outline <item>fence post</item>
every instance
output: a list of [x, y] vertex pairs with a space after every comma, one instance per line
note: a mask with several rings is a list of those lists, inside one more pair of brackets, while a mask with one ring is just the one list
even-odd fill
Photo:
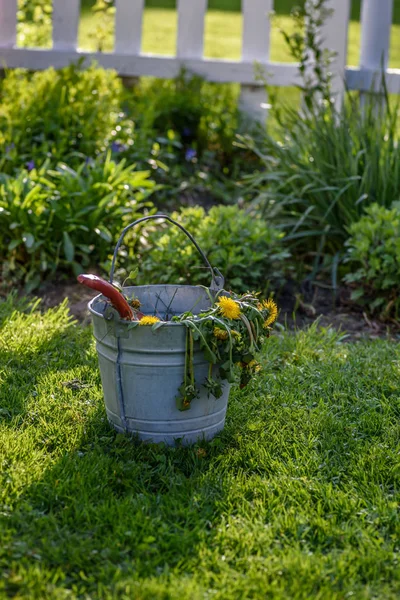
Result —
[[68, 0], [68, 3], [64, 0], [53, 0], [53, 48], [59, 50], [76, 50], [80, 9], [80, 0]]
[[0, 0], [0, 47], [12, 47], [16, 45], [17, 19], [17, 0]]
[[123, 53], [139, 55], [141, 51], [142, 24], [144, 5], [144, 0], [116, 0], [115, 36], [115, 51], [118, 53]]
[[330, 64], [330, 70], [332, 74], [331, 87], [333, 97], [337, 108], [339, 109], [343, 101], [345, 89], [345, 70], [347, 62], [347, 53], [348, 31], [350, 16], [350, 0], [327, 0], [324, 7], [331, 13], [324, 22], [321, 28], [322, 47], [333, 53], [332, 60]]
[[[360, 68], [376, 72], [372, 75], [371, 82], [374, 87], [381, 79], [381, 73], [382, 69], [386, 72], [388, 61], [393, 5], [393, 0], [363, 0], [361, 14], [361, 41]], [[361, 93], [361, 103], [364, 105], [368, 97], [372, 97], [367, 93]], [[376, 99], [382, 101], [382, 87], [375, 96]]]
[[207, 0], [177, 0], [178, 22], [177, 53], [177, 58], [188, 59], [195, 59], [203, 57], [204, 38], [204, 21], [207, 8]]
[[[270, 14], [273, 8], [273, 0], [242, 0], [243, 24], [242, 49], [242, 61], [254, 63], [255, 67], [257, 62], [265, 63], [269, 61], [270, 49]], [[255, 119], [265, 125], [267, 114], [267, 93], [264, 86], [256, 85], [241, 85], [240, 104], [241, 109]], [[266, 79], [269, 74], [265, 74]]]

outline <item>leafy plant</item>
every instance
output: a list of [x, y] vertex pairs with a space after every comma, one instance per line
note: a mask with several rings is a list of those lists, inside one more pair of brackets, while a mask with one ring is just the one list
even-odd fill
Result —
[[51, 69], [41, 73], [30, 74], [21, 70], [7, 72], [5, 79], [0, 85], [0, 144], [4, 149], [0, 162], [0, 171], [12, 174], [19, 168], [33, 168], [48, 159], [52, 167], [61, 161], [76, 169], [84, 157], [93, 157], [110, 150], [116, 163], [124, 158], [130, 163], [136, 163], [141, 170], [151, 168], [155, 181], [163, 186], [157, 198], [159, 206], [175, 208], [178, 194], [183, 203], [191, 205], [198, 203], [209, 205], [216, 201], [231, 202], [232, 198], [244, 196], [243, 190], [238, 184], [244, 172], [251, 171], [259, 162], [255, 154], [234, 145], [235, 134], [241, 123], [237, 107], [237, 95], [232, 86], [211, 84], [182, 72], [175, 81], [142, 80], [131, 90], [125, 90], [116, 74], [93, 65], [86, 70], [78, 64], [58, 71]]
[[214, 299], [212, 307], [207, 311], [198, 315], [187, 313], [172, 319], [187, 326], [186, 357], [184, 379], [177, 402], [181, 411], [189, 409], [192, 400], [197, 397], [198, 389], [194, 376], [194, 342], [198, 341], [209, 364], [209, 373], [204, 385], [217, 400], [223, 393], [223, 383], [226, 379], [229, 383], [239, 382], [241, 388], [245, 387], [254, 375], [262, 368], [255, 358], [255, 353], [260, 350], [268, 336], [269, 329], [276, 319], [279, 311], [273, 299], [261, 301], [256, 295], [247, 294], [241, 297], [231, 293], [229, 298], [222, 292]]
[[263, 162], [265, 168], [248, 179], [254, 195], [254, 206], [265, 218], [278, 217], [288, 233], [287, 240], [312, 250], [319, 248], [334, 254], [340, 250], [348, 236], [348, 227], [359, 219], [368, 205], [375, 202], [387, 207], [400, 196], [400, 148], [398, 144], [399, 114], [396, 106], [392, 111], [388, 103], [379, 111], [372, 103], [361, 109], [357, 100], [350, 97], [339, 114], [331, 105], [322, 105], [319, 109], [299, 115], [297, 111], [287, 108], [279, 140], [267, 134], [259, 147], [249, 138], [242, 140], [248, 148], [252, 148]]
[[[190, 231], [195, 232], [195, 238], [208, 257], [213, 267], [218, 267], [225, 277], [228, 285], [240, 291], [259, 288], [266, 289], [270, 279], [279, 279], [283, 277], [284, 262], [289, 253], [282, 247], [283, 234], [275, 228], [266, 224], [262, 219], [256, 218], [235, 206], [214, 206], [207, 214], [202, 207], [184, 208], [172, 214], [172, 218], [176, 220]], [[161, 283], [177, 283], [208, 284], [210, 276], [194, 246], [188, 243], [184, 235], [179, 229], [162, 224], [155, 227], [146, 227], [143, 233], [147, 240], [144, 249], [137, 248], [136, 255], [139, 260], [139, 281], [144, 283], [150, 279]], [[134, 258], [131, 252], [130, 261]]]
[[143, 82], [127, 96], [127, 100], [131, 107], [131, 111], [139, 127], [154, 131], [159, 135], [166, 135], [169, 130], [174, 131], [182, 145], [182, 156], [189, 149], [194, 150], [198, 155], [207, 150], [216, 152], [222, 160], [223, 155], [231, 156], [235, 149], [233, 144], [239, 116], [237, 104], [237, 98], [231, 86], [227, 85], [217, 85], [205, 82], [203, 78], [188, 73], [183, 69], [174, 80], [152, 80]]
[[[223, 393], [223, 382], [240, 383], [241, 388], [245, 387], [256, 373], [260, 371], [261, 367], [255, 358], [255, 354], [260, 350], [269, 334], [270, 329], [278, 315], [278, 308], [273, 300], [260, 300], [259, 295], [247, 293], [241, 296], [221, 290], [213, 299], [210, 294], [211, 308], [198, 314], [188, 312], [172, 317], [172, 321], [185, 325], [187, 329], [184, 380], [179, 390], [177, 404], [180, 411], [189, 409], [192, 401], [199, 395], [199, 382], [195, 382], [194, 355], [195, 341], [199, 344], [209, 365], [208, 376], [203, 384], [217, 400]], [[154, 331], [165, 324], [157, 316], [143, 315], [139, 321], [132, 322], [128, 327], [151, 326]]]
[[346, 244], [347, 248], [346, 262], [350, 264], [352, 270], [344, 279], [355, 287], [351, 298], [367, 306], [371, 312], [380, 313], [382, 317], [399, 316], [400, 300], [400, 204], [395, 202], [391, 208], [385, 208], [375, 203], [367, 208], [365, 216], [351, 226], [349, 230], [351, 236]]
[[95, 40], [96, 45], [95, 49], [100, 52], [104, 51], [108, 40], [112, 34], [113, 22], [111, 18], [115, 13], [114, 0], [96, 0], [91, 10], [98, 15], [98, 18], [95, 29], [89, 36], [91, 38]]
[[400, 196], [400, 152], [398, 144], [399, 120], [399, 105], [391, 106], [387, 94], [379, 107], [373, 97], [361, 106], [356, 96], [348, 93], [341, 108], [337, 108], [331, 98], [331, 76], [329, 65], [332, 55], [324, 51], [320, 28], [329, 13], [326, 0], [308, 0], [295, 14], [297, 25], [293, 33], [283, 33], [292, 57], [299, 62], [303, 102], [300, 109], [287, 106], [273, 106], [278, 129], [272, 133], [266, 132], [262, 141], [255, 141], [249, 135], [241, 138], [242, 147], [253, 150], [264, 166], [248, 177], [248, 191], [253, 194], [252, 208], [269, 220], [277, 220], [287, 233], [286, 241], [295, 252], [312, 258], [305, 261], [309, 279], [313, 280], [321, 269], [331, 268], [332, 285], [336, 288], [338, 266], [343, 255], [343, 245], [348, 236], [348, 228], [360, 219], [366, 208], [375, 202], [387, 207]]
[[62, 163], [54, 170], [47, 169], [45, 164], [41, 169], [34, 169], [29, 173], [22, 170], [16, 178], [5, 175], [0, 176], [0, 255], [3, 261], [3, 278], [23, 278], [29, 289], [37, 287], [42, 279], [57, 272], [77, 275], [90, 265], [102, 266], [111, 252], [112, 246], [125, 224], [139, 216], [139, 211], [151, 208], [151, 203], [145, 201], [154, 184], [149, 178], [149, 172], [140, 172], [122, 162], [116, 165], [108, 156], [105, 161], [83, 162], [76, 171]]
[[[124, 109], [128, 118], [120, 124], [121, 128], [114, 140], [116, 151], [130, 160], [146, 160], [153, 169], [156, 180], [164, 185], [160, 201], [175, 205], [175, 198], [178, 193], [190, 204], [213, 200], [231, 202], [232, 196], [243, 194], [237, 183], [243, 173], [251, 171], [259, 161], [254, 154], [235, 145], [235, 135], [245, 124], [239, 112], [237, 89], [231, 85], [213, 84], [182, 70], [175, 80], [141, 80], [139, 84], [125, 94]], [[254, 130], [246, 123], [247, 131]]]
[[47, 158], [55, 165], [59, 160], [80, 162], [83, 156], [93, 157], [105, 148], [105, 140], [111, 133], [118, 122], [122, 85], [115, 72], [98, 68], [94, 65], [82, 70], [79, 65], [72, 65], [60, 70], [49, 69], [31, 74], [19, 69], [7, 72], [1, 87], [0, 122], [0, 144], [7, 149], [0, 163], [0, 170], [10, 172], [15, 168], [29, 165], [40, 164]]
[[38, 47], [49, 46], [51, 41], [52, 17], [52, 0], [18, 0], [18, 11], [17, 15], [18, 21], [18, 40], [21, 45], [27, 47]]
[[302, 83], [299, 87], [303, 94], [303, 101], [308, 109], [313, 110], [317, 96], [319, 103], [322, 99], [325, 103], [331, 103], [331, 84], [332, 74], [329, 68], [334, 55], [323, 47], [324, 40], [321, 34], [321, 28], [332, 13], [332, 9], [329, 5], [329, 0], [306, 0], [302, 4], [295, 6], [291, 12], [294, 23], [294, 31], [290, 33], [280, 29], [292, 57], [298, 64]]

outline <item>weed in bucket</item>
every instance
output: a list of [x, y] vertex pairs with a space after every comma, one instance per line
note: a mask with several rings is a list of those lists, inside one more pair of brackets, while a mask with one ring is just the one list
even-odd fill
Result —
[[[269, 331], [277, 316], [277, 307], [273, 299], [263, 300], [255, 293], [237, 294], [223, 290], [224, 280], [218, 269], [212, 267], [207, 258], [190, 233], [167, 215], [153, 215], [137, 220], [124, 229], [115, 248], [109, 282], [92, 275], [80, 275], [78, 281], [102, 293], [88, 304], [92, 315], [107, 415], [110, 421], [118, 431], [137, 434], [140, 439], [174, 444], [177, 437], [185, 443], [192, 443], [204, 438], [209, 439], [224, 427], [227, 404], [231, 384], [236, 383], [243, 387], [261, 370], [255, 356], [268, 337]], [[162, 284], [118, 288], [113, 282], [116, 259], [125, 234], [144, 220], [164, 218], [181, 229], [195, 246], [211, 274], [210, 287], [200, 286]]]

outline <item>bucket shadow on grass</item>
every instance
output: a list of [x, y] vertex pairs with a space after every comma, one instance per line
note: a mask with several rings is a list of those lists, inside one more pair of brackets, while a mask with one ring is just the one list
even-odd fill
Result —
[[[218, 532], [221, 522], [240, 506], [239, 489], [232, 495], [231, 484], [239, 471], [249, 479], [254, 475], [267, 479], [281, 473], [283, 484], [293, 478], [290, 462], [298, 460], [300, 465], [306, 465], [308, 449], [305, 445], [300, 456], [296, 457], [294, 452], [304, 440], [295, 433], [313, 409], [310, 399], [298, 397], [300, 406], [289, 406], [283, 411], [278, 398], [270, 411], [263, 411], [262, 399], [247, 400], [247, 406], [239, 407], [247, 398], [236, 394], [228, 411], [228, 427], [215, 441], [190, 448], [174, 448], [139, 443], [113, 431], [106, 423], [104, 405], [99, 397], [90, 415], [83, 414], [84, 426], [80, 437], [73, 446], [63, 452], [22, 495], [7, 523], [10, 540], [6, 549], [11, 561], [10, 572], [21, 567], [41, 569], [59, 577], [57, 586], [68, 588], [76, 584], [86, 593], [95, 594], [100, 581], [108, 590], [119, 580], [140, 580], [150, 577], [165, 577], [175, 569], [185, 575], [193, 575], [206, 554], [219, 545]], [[321, 463], [324, 454], [339, 441], [336, 430], [330, 429], [325, 432], [324, 444], [312, 449], [316, 464]], [[259, 448], [251, 443], [261, 436], [263, 427], [275, 434], [269, 446], [263, 439]], [[290, 426], [286, 430], [286, 448], [279, 448], [280, 438], [276, 430], [284, 428], [286, 420]], [[77, 390], [69, 391], [72, 396], [77, 393], [83, 402], [93, 397], [91, 390]], [[341, 456], [340, 468], [347, 471], [350, 458]], [[7, 590], [10, 594], [21, 589], [21, 584], [9, 584]], [[55, 369], [71, 367], [66, 353], [64, 360]], [[261, 386], [249, 389], [254, 396], [265, 391]], [[91, 359], [87, 365], [93, 373], [98, 370]], [[329, 473], [320, 472], [320, 480], [329, 481]], [[248, 487], [246, 500], [251, 502], [253, 491]], [[318, 478], [310, 466], [308, 476]], [[79, 363], [81, 356], [77, 355], [74, 365]], [[308, 382], [302, 393], [310, 390]], [[296, 476], [298, 487], [303, 485]]]
[[[7, 508], [7, 518], [2, 517], [6, 542], [0, 554], [0, 567], [5, 569], [6, 591], [10, 594], [23, 591], [24, 579], [15, 575], [19, 569], [39, 569], [44, 573], [62, 572], [63, 587], [82, 583], [83, 579], [110, 581], [119, 570], [128, 576], [154, 575], [179, 564], [194, 565], [198, 559], [198, 548], [214, 536], [214, 526], [222, 510], [218, 503], [227, 495], [226, 482], [210, 469], [210, 456], [218, 452], [218, 447], [207, 444], [192, 448], [172, 448], [140, 443], [117, 433], [108, 425], [101, 392], [100, 378], [91, 331], [72, 324], [47, 336], [32, 349], [17, 343], [0, 349], [0, 359], [3, 369], [0, 393], [0, 419], [5, 439], [14, 433], [19, 443], [39, 451], [38, 460], [47, 466], [24, 491], [10, 487], [11, 511]], [[12, 482], [14, 460], [20, 461], [19, 450], [11, 443], [9, 467]], [[64, 387], [62, 383], [77, 375], [91, 384]]]
[[[228, 494], [227, 481], [210, 468], [209, 455], [219, 451], [209, 444], [188, 448], [169, 448], [162, 445], [144, 444], [114, 432], [106, 422], [104, 407], [100, 404], [85, 425], [86, 432], [74, 450], [64, 454], [59, 460], [44, 472], [42, 478], [29, 487], [20, 499], [8, 525], [16, 532], [7, 550], [11, 558], [30, 568], [37, 561], [31, 556], [40, 556], [40, 567], [51, 572], [62, 571], [63, 585], [82, 584], [86, 577], [87, 592], [94, 593], [96, 581], [111, 582], [116, 576], [133, 579], [161, 575], [177, 567], [185, 571], [194, 572], [202, 548], [212, 545], [223, 508], [223, 499]], [[25, 550], [21, 557], [21, 545]]]

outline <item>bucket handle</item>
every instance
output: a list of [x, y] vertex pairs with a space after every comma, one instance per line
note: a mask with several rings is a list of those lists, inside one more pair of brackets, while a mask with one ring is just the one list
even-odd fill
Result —
[[201, 256], [206, 266], [211, 271], [211, 282], [210, 289], [217, 291], [223, 289], [224, 283], [224, 278], [218, 269], [212, 267], [205, 254], [197, 243], [192, 235], [180, 224], [168, 216], [163, 214], [154, 215], [143, 217], [126, 226], [122, 231], [114, 250], [110, 273], [110, 283], [113, 283], [116, 259], [118, 254], [119, 249], [127, 232], [132, 228], [142, 222], [149, 220], [162, 218], [170, 222], [178, 227], [183, 231], [193, 244]]

